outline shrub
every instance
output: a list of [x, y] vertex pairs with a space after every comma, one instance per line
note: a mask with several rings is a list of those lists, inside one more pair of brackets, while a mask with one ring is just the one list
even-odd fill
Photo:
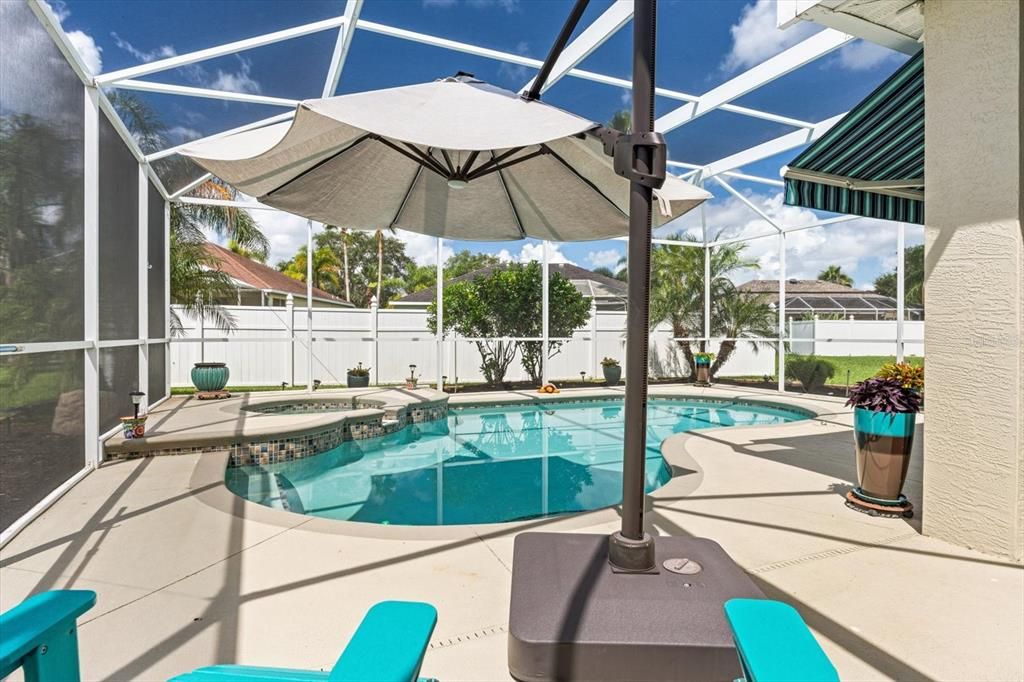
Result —
[[615, 366], [619, 366], [619, 361], [610, 357], [606, 357], [602, 359], [600, 364], [605, 367]]
[[916, 390], [902, 386], [898, 379], [890, 378], [873, 377], [858, 383], [851, 389], [849, 399], [845, 405], [867, 409], [876, 412], [897, 413], [915, 413], [921, 410], [921, 396]]
[[348, 369], [348, 374], [352, 376], [368, 376], [371, 368], [364, 368], [360, 361], [357, 366], [357, 367]]
[[903, 389], [922, 390], [924, 383], [924, 368], [920, 366], [913, 366], [907, 363], [885, 363], [875, 376], [880, 378], [896, 380]]
[[827, 381], [835, 375], [836, 369], [832, 363], [814, 356], [791, 355], [786, 357], [785, 375], [787, 379], [799, 381], [804, 391], [809, 392], [823, 387]]

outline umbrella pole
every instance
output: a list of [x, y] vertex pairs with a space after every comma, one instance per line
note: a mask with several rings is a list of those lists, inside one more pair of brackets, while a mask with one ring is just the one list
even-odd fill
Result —
[[[626, 363], [628, 375], [625, 390], [625, 416], [622, 519], [621, 530], [609, 537], [609, 561], [613, 568], [624, 571], [644, 572], [654, 569], [654, 540], [644, 529], [645, 473], [647, 411], [647, 385], [652, 203], [652, 188], [633, 176], [630, 185], [630, 212], [628, 254], [628, 303]], [[656, 0], [636, 0], [633, 21], [632, 136], [653, 133], [656, 33]], [[654, 150], [651, 146], [638, 145], [633, 148], [633, 170], [642, 174], [654, 174]]]

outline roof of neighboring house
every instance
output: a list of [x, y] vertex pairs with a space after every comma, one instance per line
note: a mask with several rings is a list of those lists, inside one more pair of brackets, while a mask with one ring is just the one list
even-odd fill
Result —
[[[207, 253], [218, 261], [220, 270], [244, 286], [259, 290], [266, 290], [305, 297], [308, 290], [305, 283], [294, 279], [271, 267], [243, 256], [211, 242], [207, 242], [204, 247]], [[352, 306], [348, 302], [321, 289], [313, 287], [313, 297], [344, 306]]]
[[[788, 279], [786, 283], [786, 295], [794, 294], [861, 295], [867, 294], [881, 296], [875, 292], [863, 291], [842, 284], [821, 280], [810, 280]], [[779, 287], [779, 280], [752, 280], [738, 285], [740, 291], [755, 293], [778, 293]]]
[[[842, 284], [820, 280], [810, 280], [788, 279], [786, 283], [786, 308], [792, 312], [807, 311], [832, 311], [857, 312], [890, 311], [896, 309], [896, 300], [891, 297], [872, 291], [859, 290]], [[747, 293], [763, 295], [769, 303], [775, 304], [778, 300], [779, 280], [752, 280], [738, 285], [738, 290]], [[907, 305], [908, 310], [918, 306]]]
[[[588, 298], [605, 299], [614, 299], [625, 298], [627, 294], [627, 286], [625, 282], [567, 263], [551, 263], [548, 268], [551, 274], [558, 273], [570, 281], [581, 294]], [[392, 302], [393, 305], [430, 304], [436, 298], [435, 286], [418, 291]], [[445, 281], [446, 285], [452, 282], [469, 281], [488, 274], [499, 268], [505, 269], [507, 264], [497, 264], [475, 270]]]

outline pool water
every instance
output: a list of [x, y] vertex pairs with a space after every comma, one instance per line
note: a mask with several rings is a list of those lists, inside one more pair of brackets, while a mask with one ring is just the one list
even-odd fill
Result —
[[[226, 484], [234, 493], [257, 503], [314, 516], [370, 523], [402, 525], [447, 525], [506, 522], [601, 508], [621, 502], [622, 469], [623, 405], [621, 399], [556, 404], [452, 408], [447, 419], [411, 426], [383, 438], [349, 442], [312, 457], [269, 465], [228, 468]], [[686, 399], [650, 399], [648, 409], [648, 443], [646, 461], [646, 491], [662, 487], [672, 476], [660, 453], [660, 443], [671, 434], [706, 428], [774, 424], [808, 418], [799, 411], [754, 404]]]

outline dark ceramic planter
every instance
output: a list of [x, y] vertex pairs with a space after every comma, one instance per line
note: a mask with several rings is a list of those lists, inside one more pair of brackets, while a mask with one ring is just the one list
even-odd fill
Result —
[[225, 387], [228, 381], [230, 375], [229, 370], [225, 363], [196, 363], [191, 371], [191, 378], [192, 382], [198, 391], [205, 392], [215, 392], [222, 391]]
[[885, 503], [895, 504], [899, 503], [909, 464], [913, 443], [916, 413], [893, 413], [877, 412], [858, 407], [854, 412], [858, 487], [858, 496]]
[[710, 364], [696, 364], [696, 383], [709, 384], [710, 382]]
[[618, 384], [621, 378], [622, 370], [621, 365], [603, 365], [602, 367], [606, 385], [609, 386], [614, 386]]
[[369, 386], [369, 375], [354, 375], [350, 373], [347, 376], [347, 386], [350, 388], [361, 388]]

